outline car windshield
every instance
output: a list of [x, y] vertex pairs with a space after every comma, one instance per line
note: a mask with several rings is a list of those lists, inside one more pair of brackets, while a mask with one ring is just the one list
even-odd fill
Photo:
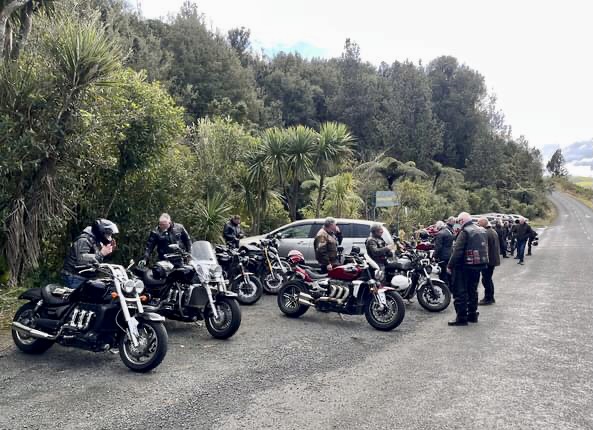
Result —
[[216, 263], [216, 256], [213, 248], [210, 242], [206, 241], [197, 241], [192, 244], [191, 250], [191, 254], [193, 258], [199, 261], [206, 261], [212, 263]]

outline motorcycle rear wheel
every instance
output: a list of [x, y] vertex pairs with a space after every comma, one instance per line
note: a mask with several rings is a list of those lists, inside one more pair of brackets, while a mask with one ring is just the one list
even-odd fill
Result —
[[231, 285], [231, 290], [237, 294], [237, 300], [243, 305], [252, 305], [256, 303], [261, 297], [263, 293], [263, 287], [260, 281], [257, 277], [253, 275], [248, 275], [248, 283], [246, 283], [242, 276], [233, 281]]
[[147, 372], [155, 368], [163, 361], [168, 349], [168, 335], [163, 323], [154, 321], [139, 321], [138, 327], [138, 331], [140, 335], [139, 339], [142, 343], [143, 351], [137, 351], [127, 333], [121, 336], [119, 347], [120, 358], [127, 367], [133, 371], [143, 373]]
[[277, 296], [277, 302], [280, 309], [287, 317], [297, 318], [306, 313], [310, 306], [301, 305], [298, 301], [298, 298], [301, 292], [306, 292], [300, 283], [292, 281], [284, 284], [280, 289]]
[[394, 329], [400, 325], [404, 318], [405, 314], [405, 306], [403, 300], [399, 294], [394, 291], [385, 291], [385, 297], [388, 305], [381, 311], [379, 300], [375, 297], [370, 298], [365, 305], [365, 316], [369, 324], [375, 329], [383, 331], [389, 331]]
[[[13, 340], [18, 349], [27, 354], [41, 354], [48, 350], [54, 343], [53, 341], [35, 338], [21, 332], [14, 328], [12, 328], [12, 334]], [[12, 321], [18, 322], [34, 329], [34, 321], [39, 316], [33, 313], [36, 303], [30, 302], [21, 306], [17, 311]]]
[[208, 331], [215, 339], [225, 339], [229, 338], [235, 334], [239, 328], [241, 323], [241, 309], [236, 299], [224, 297], [226, 298], [217, 298], [215, 305], [219, 318], [216, 319], [210, 307], [207, 308], [205, 318], [205, 324]]
[[443, 282], [439, 280], [433, 279], [432, 281], [435, 292], [439, 294], [438, 298], [433, 297], [430, 285], [428, 281], [418, 288], [417, 293], [417, 298], [420, 305], [425, 309], [431, 312], [439, 312], [445, 310], [449, 305], [451, 301], [451, 293], [447, 285]]

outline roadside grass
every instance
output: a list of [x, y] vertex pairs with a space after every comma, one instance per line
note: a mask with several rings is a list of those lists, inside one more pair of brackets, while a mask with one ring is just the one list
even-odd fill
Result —
[[8, 329], [15, 313], [18, 308], [23, 302], [18, 299], [18, 297], [26, 288], [13, 288], [11, 289], [0, 289], [0, 331]]
[[593, 189], [589, 187], [582, 187], [577, 184], [561, 178], [556, 178], [552, 180], [553, 186], [557, 189], [562, 191], [570, 195], [578, 200], [587, 206], [593, 209]]
[[557, 209], [554, 204], [550, 204], [550, 209], [544, 217], [534, 219], [530, 220], [529, 224], [533, 227], [539, 228], [542, 227], [546, 227], [552, 224], [558, 215]]

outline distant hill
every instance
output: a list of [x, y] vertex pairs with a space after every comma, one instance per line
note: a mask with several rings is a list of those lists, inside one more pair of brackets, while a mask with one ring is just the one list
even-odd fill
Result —
[[593, 188], [593, 177], [579, 176], [570, 176], [569, 179], [571, 182], [582, 187], [587, 188]]
[[[593, 139], [589, 140], [577, 142], [561, 148], [564, 157], [566, 161], [566, 166], [570, 174], [578, 177], [593, 178]], [[544, 166], [548, 161], [556, 149], [560, 147], [559, 145], [547, 145], [542, 148]]]

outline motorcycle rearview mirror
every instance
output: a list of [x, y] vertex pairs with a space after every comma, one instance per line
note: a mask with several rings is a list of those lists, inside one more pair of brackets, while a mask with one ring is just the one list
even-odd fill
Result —
[[129, 262], [129, 264], [127, 268], [125, 269], [128, 270], [135, 264], [135, 263], [134, 259], [131, 259]]

